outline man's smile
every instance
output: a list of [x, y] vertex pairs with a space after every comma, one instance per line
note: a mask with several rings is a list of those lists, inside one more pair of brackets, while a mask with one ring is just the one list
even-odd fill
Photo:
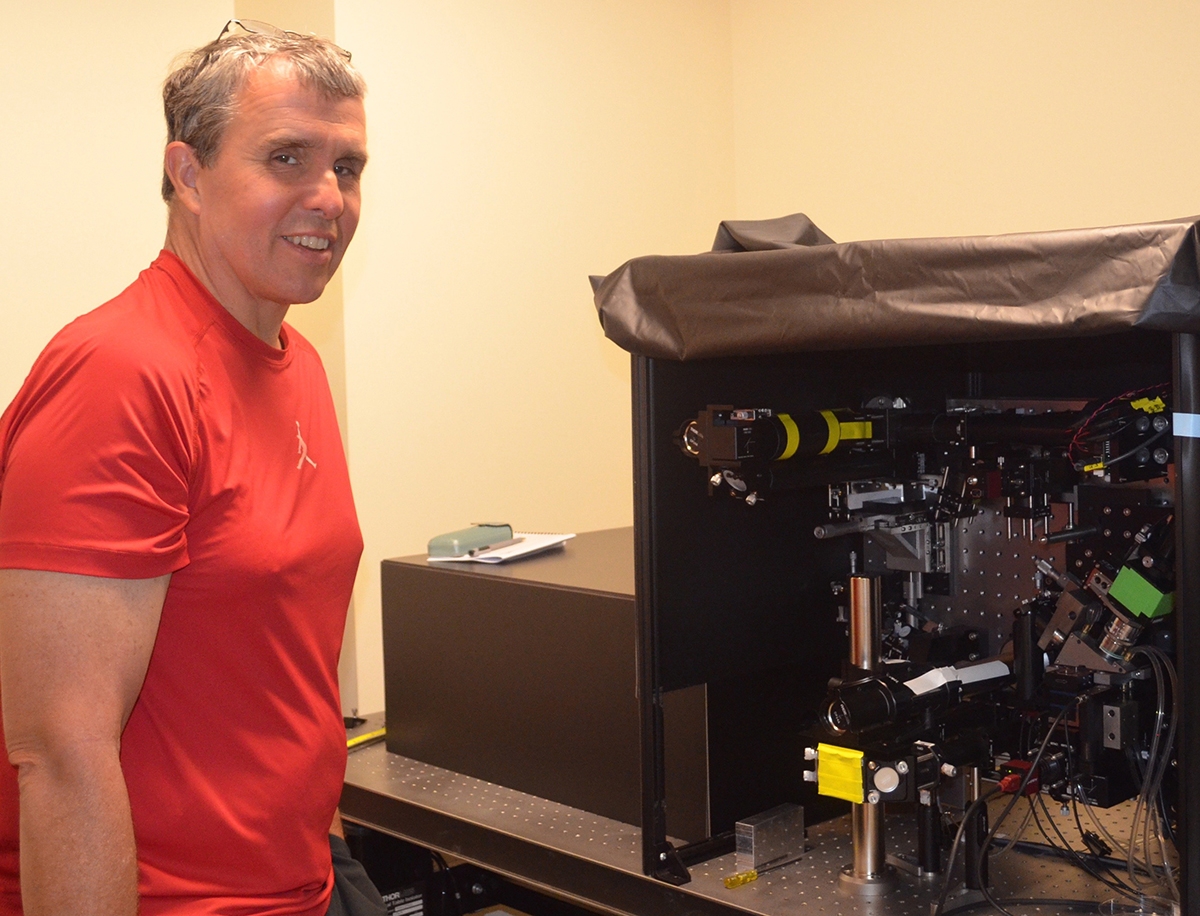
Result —
[[331, 243], [329, 239], [315, 236], [299, 235], [295, 236], [283, 236], [284, 239], [296, 245], [315, 250], [324, 250], [328, 248]]

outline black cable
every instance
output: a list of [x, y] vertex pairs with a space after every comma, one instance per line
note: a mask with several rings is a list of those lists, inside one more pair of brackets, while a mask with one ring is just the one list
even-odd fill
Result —
[[[1052, 815], [1047, 806], [1043, 797], [1039, 794], [1038, 799], [1050, 825], [1054, 829], [1055, 833], [1064, 845], [1060, 848], [1051, 842], [1050, 845], [1061, 852], [1065, 851], [1074, 863], [1092, 877], [1118, 893], [1131, 899], [1138, 900], [1142, 895], [1118, 879], [1108, 880], [1097, 870], [1090, 867], [1085, 859], [1075, 850], [1071, 846], [1055, 822]], [[1045, 836], [1045, 830], [1041, 826], [1040, 820], [1034, 815], [1039, 827]]]
[[1062, 849], [1052, 839], [1042, 824], [1041, 819], [1037, 812], [1035, 799], [1031, 796], [1029, 800], [1033, 815], [1034, 822], [1045, 841], [1045, 845], [1058, 857], [1062, 857]]
[[[1148, 801], [1145, 819], [1143, 841], [1148, 871], [1157, 877], [1152, 858], [1149, 839], [1151, 820], [1163, 798], [1162, 786], [1169, 764], [1179, 718], [1179, 694], [1177, 673], [1169, 657], [1161, 650], [1152, 646], [1139, 646], [1131, 650], [1131, 654], [1142, 654], [1149, 658], [1155, 673], [1160, 699], [1160, 710], [1165, 707], [1168, 682], [1170, 687], [1171, 712], [1165, 744], [1160, 763], [1148, 762], [1148, 784], [1143, 790], [1143, 796], [1138, 801]], [[1155, 833], [1159, 841], [1163, 872], [1173, 899], [1178, 902], [1180, 895], [1166, 851], [1162, 831], [1155, 825]], [[1151, 758], [1153, 758], [1161, 736], [1162, 716], [1161, 711], [1156, 714], [1155, 736], [1152, 742]], [[1131, 844], [1130, 855], [1132, 859], [1134, 851]]]
[[[1131, 419], [1121, 422], [1115, 418], [1103, 424], [1097, 424], [1093, 427], [1094, 431], [1088, 435], [1077, 439], [1077, 443], [1088, 444], [1108, 440], [1116, 437], [1134, 425], [1135, 420]], [[1109, 428], [1119, 423], [1116, 429]]]
[[[1077, 911], [1091, 913], [1095, 913], [1104, 902], [1099, 901], [1041, 898], [1005, 898], [996, 902], [1005, 906], [1030, 907], [1053, 907], [1060, 911]], [[964, 903], [944, 912], [943, 916], [957, 916], [957, 914], [967, 913], [989, 903], [985, 900], [977, 900]]]
[[[1057, 857], [1061, 856], [1061, 850], [1053, 846], [1031, 840], [1019, 840], [1012, 845], [1015, 850], [1029, 856], [1052, 856]], [[1107, 869], [1124, 869], [1127, 864], [1126, 860], [1110, 856], [1091, 856], [1092, 860], [1101, 864]]]
[[[1063, 845], [1059, 847], [1050, 840], [1035, 813], [1035, 821], [1052, 848], [1063, 850], [1076, 865], [1094, 878], [1120, 894], [1134, 899], [1138, 899], [1139, 893], [1110, 871], [1108, 879], [1096, 869], [1089, 866], [1087, 860], [1074, 849], [1058, 827], [1043, 798], [1039, 795], [1038, 800], [1041, 804], [1048, 821]], [[1074, 779], [1077, 797], [1081, 790], [1078, 776], [1074, 771], [1070, 735], [1065, 718], [1062, 723], [1066, 752], [1068, 780]], [[1086, 836], [1078, 812], [1077, 801], [1074, 797], [1072, 808], [1081, 840]]]
[[1137, 445], [1133, 448], [1118, 456], [1103, 461], [1103, 467], [1110, 467], [1128, 458], [1143, 449], [1148, 447], [1160, 439], [1167, 433], [1171, 431], [1171, 427], [1167, 426], [1148, 439]]
[[[932, 916], [942, 916], [945, 903], [948, 896], [951, 874], [958, 850], [968, 824], [975, 815], [980, 805], [984, 804], [1001, 791], [997, 786], [976, 799], [966, 810], [952, 845], [938, 902], [932, 912]], [[1080, 694], [1064, 707], [1056, 717], [1031, 765], [1022, 778], [1014, 796], [993, 826], [981, 847], [977, 865], [983, 862], [989, 845], [997, 829], [1009, 814], [1017, 801], [1022, 795], [1040, 760], [1058, 722], [1072, 705], [1079, 702], [1085, 694]], [[980, 878], [978, 882], [985, 899], [1002, 912], [1006, 912], [989, 892]]]
[[1073, 461], [1073, 452], [1076, 446], [1082, 442], [1086, 433], [1098, 416], [1111, 406], [1125, 400], [1130, 400], [1141, 395], [1156, 391], [1166, 391], [1169, 387], [1169, 383], [1162, 383], [1123, 393], [1104, 402], [1090, 414], [1079, 426], [1067, 448], [1067, 457]]
[[[1112, 889], [1122, 893], [1121, 888], [1127, 888], [1129, 894], [1134, 894], [1133, 890], [1110, 869], [1105, 868], [1108, 878], [1099, 873], [1099, 869], [1104, 867], [1097, 861], [1095, 870], [1088, 866], [1087, 859], [1076, 851], [1058, 828], [1044, 801], [1039, 794], [1039, 799], [1053, 828], [1063, 842], [1065, 849], [1083, 870]], [[1078, 797], [1082, 790], [1073, 759], [1071, 737], [1067, 723], [1064, 718], [1062, 725], [1067, 764], [1066, 777], [1069, 785], [1075, 785], [1075, 791], [1071, 800], [1071, 809], [1081, 841], [1091, 850], [1086, 841], [1087, 834], [1080, 818], [1078, 808]], [[1100, 857], [1092, 855], [1096, 861]]]
[[1048, 821], [1064, 845], [1060, 846], [1051, 838], [1037, 813], [1035, 800], [1031, 796], [1030, 803], [1034, 821], [1045, 840], [1046, 844], [1038, 844], [1043, 851], [1057, 858], [1062, 859], [1070, 857], [1075, 859], [1075, 864], [1095, 879], [1124, 896], [1129, 896], [1133, 899], [1139, 899], [1139, 895], [1125, 891], [1090, 869], [1072, 847], [1058, 828], [1040, 793], [1036, 798], [1041, 804]]
[[430, 854], [443, 877], [441, 896], [443, 900], [442, 912], [445, 912], [445, 898], [449, 895], [453, 905], [453, 912], [458, 916], [464, 916], [462, 908], [462, 897], [457, 884], [457, 878], [441, 853], [435, 850], [430, 850]]
[[985, 804], [1000, 791], [998, 785], [977, 798], [966, 810], [955, 836], [945, 869], [940, 895], [937, 903], [932, 912], [932, 916], [942, 916], [945, 903], [948, 896], [952, 869], [968, 823], [970, 818], [974, 816], [981, 804]]
[[[989, 849], [999, 829], [1010, 814], [1019, 799], [1024, 796], [1025, 789], [1037, 769], [1058, 724], [1063, 720], [1068, 710], [1078, 705], [1092, 690], [1088, 690], [1078, 694], [1061, 709], [1051, 723], [1036, 753], [1032, 759], [1010, 801], [996, 820], [982, 843], [977, 861], [977, 869], [981, 870]], [[982, 879], [981, 873], [977, 875], [981, 893], [998, 910], [1008, 916], [1014, 916], [1003, 907], [991, 893]], [[934, 916], [939, 916], [935, 910]]]
[[[1079, 798], [1084, 794], [1078, 775], [1073, 783], [1074, 789], [1071, 808], [1081, 837], [1092, 853], [1086, 858], [1105, 870], [1111, 879], [1126, 887], [1130, 887], [1117, 873], [1118, 869], [1125, 870], [1128, 866], [1128, 860], [1122, 860], [1105, 855], [1097, 854], [1086, 841], [1087, 835], [1079, 815]], [[1091, 831], [1091, 836], [1111, 852], [1113, 851], [1095, 831]], [[1116, 838], [1108, 834], [1106, 838], [1116, 843]], [[1094, 814], [1090, 814], [1094, 821], [1098, 821]]]

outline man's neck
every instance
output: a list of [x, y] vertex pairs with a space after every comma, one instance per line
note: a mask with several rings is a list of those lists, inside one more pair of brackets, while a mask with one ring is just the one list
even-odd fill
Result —
[[223, 294], [219, 284], [207, 268], [193, 228], [188, 225], [187, 216], [177, 213], [175, 207], [171, 207], [164, 249], [176, 255], [225, 309], [249, 331], [272, 347], [282, 348], [280, 330], [289, 307], [270, 302], [244, 301], [244, 297], [236, 298]]

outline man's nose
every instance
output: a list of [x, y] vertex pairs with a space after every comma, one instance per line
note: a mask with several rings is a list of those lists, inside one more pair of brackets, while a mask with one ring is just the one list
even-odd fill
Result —
[[342, 213], [344, 209], [344, 201], [343, 192], [336, 174], [333, 169], [327, 169], [317, 175], [309, 195], [308, 208], [320, 212], [325, 219], [336, 220]]

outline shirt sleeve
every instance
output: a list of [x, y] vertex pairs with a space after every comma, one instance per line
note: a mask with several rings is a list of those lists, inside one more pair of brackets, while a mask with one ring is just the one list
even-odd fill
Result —
[[194, 440], [196, 387], [190, 368], [136, 336], [82, 337], [69, 326], [42, 354], [18, 395], [0, 421], [0, 566], [120, 578], [150, 578], [175, 571], [188, 563], [185, 526], [189, 517], [188, 486]]

